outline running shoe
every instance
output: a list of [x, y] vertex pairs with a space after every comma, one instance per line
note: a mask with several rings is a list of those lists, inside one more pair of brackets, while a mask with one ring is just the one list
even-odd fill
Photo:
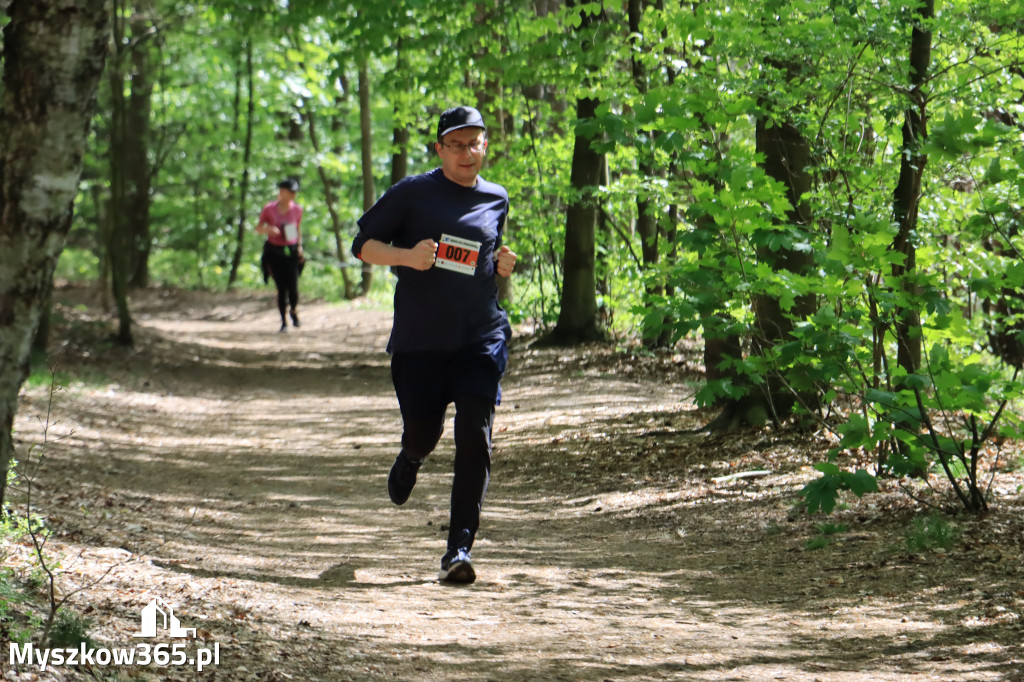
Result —
[[475, 582], [476, 576], [469, 551], [465, 547], [447, 551], [441, 561], [441, 569], [439, 573], [439, 580], [444, 582], [464, 584], [469, 584]]
[[423, 460], [415, 461], [408, 458], [403, 449], [396, 458], [388, 478], [388, 494], [394, 504], [401, 505], [407, 501], [415, 485], [418, 471]]

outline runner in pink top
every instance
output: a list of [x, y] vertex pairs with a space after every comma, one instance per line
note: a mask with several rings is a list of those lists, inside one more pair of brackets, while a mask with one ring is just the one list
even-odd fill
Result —
[[296, 178], [288, 178], [278, 183], [279, 199], [268, 203], [262, 208], [256, 232], [267, 236], [263, 252], [263, 264], [265, 276], [268, 270], [275, 283], [281, 320], [280, 333], [287, 330], [286, 311], [290, 306], [290, 317], [295, 328], [300, 326], [297, 314], [298, 292], [298, 277], [301, 264], [304, 260], [300, 228], [303, 212], [302, 207], [294, 201], [300, 186]]

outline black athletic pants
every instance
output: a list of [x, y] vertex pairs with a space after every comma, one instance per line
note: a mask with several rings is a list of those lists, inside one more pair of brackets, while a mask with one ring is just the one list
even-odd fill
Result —
[[289, 306], [294, 311], [298, 302], [298, 279], [299, 267], [297, 246], [286, 247], [274, 246], [267, 243], [264, 249], [264, 253], [268, 268], [274, 281], [277, 291], [277, 301], [282, 323], [286, 322], [286, 311]]
[[442, 435], [447, 407], [452, 402], [455, 406], [454, 434], [455, 448], [448, 543], [448, 550], [463, 547], [470, 550], [479, 526], [482, 505], [489, 483], [492, 448], [492, 431], [496, 393], [501, 374], [492, 358], [485, 353], [463, 352], [453, 353], [433, 353], [393, 354], [392, 359], [392, 375], [403, 418], [402, 448], [408, 458], [420, 461], [434, 451]]

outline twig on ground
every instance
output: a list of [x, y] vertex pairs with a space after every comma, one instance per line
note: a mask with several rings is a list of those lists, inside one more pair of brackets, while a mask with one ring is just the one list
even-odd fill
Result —
[[752, 470], [750, 471], [740, 472], [724, 476], [716, 477], [711, 479], [715, 484], [730, 482], [737, 480], [751, 478], [761, 477], [769, 475], [773, 472], [769, 470]]

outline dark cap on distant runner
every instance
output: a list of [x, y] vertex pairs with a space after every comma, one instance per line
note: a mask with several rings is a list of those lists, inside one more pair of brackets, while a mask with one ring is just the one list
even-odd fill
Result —
[[455, 130], [468, 127], [477, 127], [487, 130], [482, 116], [477, 109], [470, 107], [459, 106], [448, 109], [441, 114], [438, 122], [437, 137], [439, 140], [448, 133]]
[[280, 189], [286, 189], [296, 194], [300, 190], [300, 185], [297, 179], [290, 177], [282, 180], [278, 183], [277, 187]]

